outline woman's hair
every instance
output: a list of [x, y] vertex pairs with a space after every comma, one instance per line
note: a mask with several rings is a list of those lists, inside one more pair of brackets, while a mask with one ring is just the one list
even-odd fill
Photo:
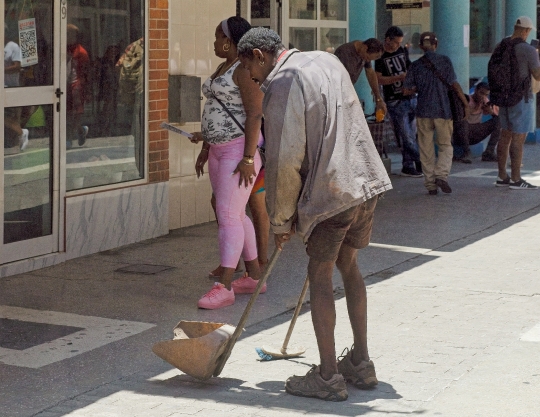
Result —
[[227, 26], [228, 26], [233, 44], [237, 45], [243, 35], [251, 29], [251, 26], [249, 22], [243, 18], [239, 16], [234, 16], [227, 19]]
[[242, 38], [237, 45], [238, 55], [249, 59], [253, 57], [253, 49], [259, 49], [274, 56], [279, 50], [284, 49], [281, 39], [277, 33], [273, 30], [261, 27], [256, 27], [248, 31]]
[[370, 38], [362, 42], [367, 46], [367, 51], [365, 51], [369, 54], [372, 54], [377, 53], [385, 51], [384, 50], [383, 44], [378, 39], [372, 38]]

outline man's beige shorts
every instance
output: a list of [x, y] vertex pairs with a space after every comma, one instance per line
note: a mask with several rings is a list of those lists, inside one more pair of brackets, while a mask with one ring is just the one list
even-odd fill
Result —
[[379, 196], [375, 196], [361, 204], [350, 208], [316, 225], [311, 235], [309, 236], [306, 249], [308, 256], [322, 262], [336, 261], [342, 244], [345, 244], [356, 249], [361, 249], [368, 246], [371, 236], [374, 214], [374, 212]]

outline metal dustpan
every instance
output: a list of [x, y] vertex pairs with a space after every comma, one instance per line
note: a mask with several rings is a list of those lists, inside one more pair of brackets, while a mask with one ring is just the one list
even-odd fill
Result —
[[205, 380], [220, 374], [237, 340], [242, 332], [252, 307], [268, 277], [281, 251], [276, 248], [270, 260], [263, 276], [259, 281], [245, 309], [237, 327], [222, 323], [191, 321], [180, 321], [174, 329], [174, 339], [156, 343], [152, 349], [155, 354], [183, 372], [198, 379]]

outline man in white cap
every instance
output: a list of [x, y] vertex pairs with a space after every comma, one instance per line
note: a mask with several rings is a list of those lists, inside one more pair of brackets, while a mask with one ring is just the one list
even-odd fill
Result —
[[[531, 75], [536, 80], [540, 80], [540, 62], [538, 51], [526, 41], [531, 31], [536, 30], [532, 20], [526, 16], [521, 16], [516, 21], [513, 34], [503, 40], [495, 49], [488, 65], [488, 80], [491, 88], [490, 99], [492, 103], [499, 106], [499, 114], [502, 131], [500, 139], [497, 147], [498, 175], [495, 186], [521, 190], [533, 190], [539, 188], [522, 179], [520, 171], [525, 140], [528, 133], [534, 130], [534, 101], [531, 86]], [[506, 169], [507, 155], [510, 155], [511, 167], [511, 174], [509, 177]]]

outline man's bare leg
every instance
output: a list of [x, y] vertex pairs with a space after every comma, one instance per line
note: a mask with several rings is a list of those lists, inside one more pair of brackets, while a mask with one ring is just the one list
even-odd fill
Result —
[[332, 274], [335, 263], [333, 261], [325, 262], [320, 262], [310, 257], [308, 265], [308, 273], [310, 284], [310, 299], [312, 320], [319, 350], [321, 364], [320, 369], [321, 377], [326, 380], [331, 379], [333, 375], [338, 373], [337, 368], [334, 336], [334, 332], [336, 321], [336, 317], [333, 288], [332, 279]]
[[521, 178], [521, 166], [523, 154], [523, 150], [525, 141], [527, 134], [525, 133], [512, 133], [512, 138], [509, 149], [511, 165], [511, 178], [512, 182], [518, 182]]
[[357, 260], [358, 249], [353, 248], [345, 244], [342, 244], [336, 265], [342, 276], [344, 287], [349, 317], [353, 333], [354, 341], [354, 347], [351, 360], [353, 365], [357, 366], [363, 361], [370, 361], [367, 342], [367, 295], [365, 283], [358, 267]]
[[512, 142], [512, 132], [502, 128], [501, 132], [501, 136], [499, 142], [497, 146], [498, 174], [499, 178], [502, 180], [506, 179], [508, 176], [506, 168], [507, 159], [511, 142]]

